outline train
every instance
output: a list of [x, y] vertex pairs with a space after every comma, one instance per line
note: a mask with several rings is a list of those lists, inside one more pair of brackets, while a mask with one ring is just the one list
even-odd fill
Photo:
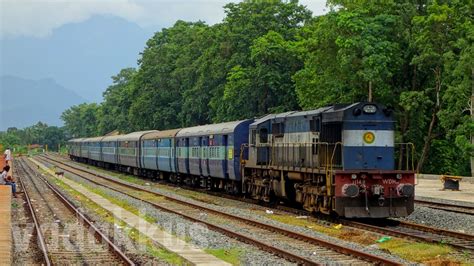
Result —
[[72, 139], [68, 141], [68, 155], [72, 160], [145, 177], [166, 180], [177, 184], [214, 190], [224, 193], [245, 196], [265, 202], [275, 202], [295, 205], [311, 212], [350, 218], [372, 218], [405, 217], [414, 211], [415, 173], [410, 163], [410, 146], [405, 144], [400, 148], [395, 145], [395, 123], [393, 110], [377, 103], [369, 102], [359, 102], [350, 104], [335, 104], [308, 111], [294, 111], [276, 114], [269, 114], [259, 118], [167, 130], [149, 130], [120, 135]]

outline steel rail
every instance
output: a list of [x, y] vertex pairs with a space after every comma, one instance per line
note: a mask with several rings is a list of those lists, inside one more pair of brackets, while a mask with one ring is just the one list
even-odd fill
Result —
[[[40, 180], [42, 180], [60, 201], [63, 202], [66, 207], [73, 212], [84, 225], [90, 229], [92, 229], [97, 240], [101, 241], [105, 241], [110, 250], [125, 263], [128, 265], [136, 265], [126, 254], [122, 252], [118, 246], [117, 246], [88, 219], [79, 209], [75, 207], [73, 203], [66, 198], [60, 191], [53, 186], [45, 179], [39, 176], [38, 176]], [[29, 169], [31, 171], [35, 171], [28, 163], [24, 163]], [[27, 174], [28, 174], [23, 164], [21, 165]]]
[[416, 199], [415, 202], [417, 204], [424, 205], [427, 207], [434, 209], [442, 210], [457, 213], [465, 214], [470, 215], [474, 215], [474, 206], [460, 205], [445, 203], [441, 202], [437, 202], [425, 200], [420, 200]]
[[[469, 250], [474, 251], [474, 235], [473, 235], [437, 228], [427, 226], [404, 221], [388, 220], [384, 220], [386, 221], [399, 224], [385, 226], [387, 225], [376, 225], [363, 222], [358, 222], [345, 219], [338, 219], [345, 225], [361, 229], [385, 234], [397, 237], [402, 237], [428, 242], [445, 244], [460, 249]], [[406, 232], [402, 230], [405, 228], [421, 231], [420, 232], [436, 234], [437, 238], [427, 235], [416, 235], [411, 232]], [[446, 241], [444, 237], [454, 237], [458, 243], [454, 242]]]
[[[325, 240], [303, 234], [285, 229], [242, 217], [219, 211], [199, 205], [180, 200], [161, 193], [144, 188], [137, 185], [121, 181], [96, 173], [63, 163], [57, 160], [46, 157], [42, 157], [51, 164], [64, 170], [79, 176], [101, 186], [105, 186], [108, 188], [121, 193], [126, 193], [121, 190], [106, 185], [94, 179], [86, 177], [81, 172], [98, 177], [119, 185], [145, 192], [158, 196], [177, 203], [187, 205], [192, 207], [240, 221], [261, 228], [297, 239], [333, 250], [337, 252], [355, 257], [364, 260], [385, 265], [399, 265], [400, 263], [367, 253], [332, 243]], [[251, 241], [257, 245], [266, 249], [270, 248], [276, 250], [278, 254], [291, 257], [298, 256], [291, 260], [307, 264], [313, 264], [315, 263], [305, 258], [290, 253], [284, 250], [269, 246], [262, 242], [255, 239], [248, 239], [248, 237], [237, 234], [224, 228], [195, 218], [183, 213], [170, 209], [149, 201], [140, 198], [133, 195], [127, 194], [127, 195], [140, 201], [145, 202], [163, 210], [174, 213], [196, 222], [204, 223], [210, 227], [226, 233], [232, 234], [235, 237], [242, 238], [244, 242]]]
[[[70, 172], [83, 178], [93, 183], [107, 188], [117, 192], [125, 194], [130, 197], [135, 199], [149, 204], [161, 210], [181, 216], [193, 222], [202, 223], [204, 224], [213, 230], [220, 232], [234, 238], [238, 239], [243, 242], [256, 246], [268, 252], [275, 254], [288, 260], [294, 262], [301, 264], [308, 265], [320, 265], [313, 261], [282, 249], [277, 248], [269, 245], [256, 239], [240, 234], [209, 222], [203, 221], [184, 213], [182, 213], [178, 210], [174, 210], [140, 198], [130, 194], [125, 193], [123, 190], [117, 189], [103, 184], [87, 177], [84, 177], [82, 174], [65, 169], [63, 167], [59, 167], [66, 171]], [[117, 184], [126, 186], [125, 184], [117, 183]]]
[[[29, 210], [33, 220], [35, 229], [37, 236], [37, 241], [39, 242], [39, 246], [43, 255], [44, 261], [47, 266], [51, 266], [51, 261], [45, 240], [44, 241], [44, 236], [40, 228], [40, 224], [39, 223], [33, 207], [31, 201], [29, 194], [21, 178], [18, 177], [18, 180], [21, 186], [24, 193]], [[24, 173], [27, 174], [27, 172], [25, 168], [21, 165], [20, 161], [18, 161], [21, 168]], [[20, 160], [22, 159], [17, 159]], [[17, 161], [16, 159], [15, 162]]]

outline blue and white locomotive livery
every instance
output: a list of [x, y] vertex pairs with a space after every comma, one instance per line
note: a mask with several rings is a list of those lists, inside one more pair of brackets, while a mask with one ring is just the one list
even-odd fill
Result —
[[[68, 141], [70, 159], [143, 176], [164, 179], [174, 182], [237, 194], [244, 194], [263, 201], [284, 201], [298, 204], [310, 211], [349, 217], [401, 217], [409, 215], [414, 209], [414, 173], [410, 166], [409, 145], [402, 145], [402, 149], [396, 152], [394, 140], [395, 124], [391, 110], [377, 103], [356, 103], [347, 105], [333, 105], [309, 111], [300, 111], [266, 115], [260, 118], [162, 131], [155, 130], [129, 133], [125, 135], [75, 139]], [[406, 169], [397, 170], [395, 160]]]

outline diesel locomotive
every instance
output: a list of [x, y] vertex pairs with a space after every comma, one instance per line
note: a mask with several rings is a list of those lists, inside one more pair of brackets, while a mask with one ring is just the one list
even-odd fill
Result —
[[203, 187], [225, 193], [240, 194], [267, 202], [277, 201], [296, 204], [309, 211], [337, 215], [350, 218], [363, 218], [405, 217], [414, 211], [414, 174], [411, 154], [413, 147], [409, 144], [395, 144], [395, 126], [392, 110], [376, 103], [361, 102], [350, 104], [337, 104], [309, 111], [298, 111], [267, 115], [261, 118], [161, 131], [154, 130], [137, 132], [124, 135], [73, 139], [68, 142], [69, 156], [73, 160], [143, 176], [168, 180], [177, 183]]

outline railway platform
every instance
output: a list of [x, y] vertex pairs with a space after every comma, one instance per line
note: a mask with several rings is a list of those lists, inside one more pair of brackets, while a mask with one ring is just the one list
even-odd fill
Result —
[[0, 246], [0, 265], [11, 265], [12, 240], [11, 227], [11, 201], [12, 197], [11, 192], [11, 187], [9, 186], [0, 185]]
[[417, 178], [416, 192], [415, 193], [417, 197], [424, 198], [430, 198], [434, 200], [441, 200], [458, 201], [462, 203], [469, 203], [474, 204], [474, 182], [472, 182], [471, 178], [464, 178], [460, 183], [460, 191], [447, 190], [443, 190], [443, 184], [441, 180], [441, 176], [437, 175], [418, 175]]
[[[12, 249], [12, 241], [11, 224], [11, 212], [12, 194], [11, 187], [4, 185], [0, 185], [0, 246], [0, 265], [11, 265], [12, 261], [11, 259]], [[0, 158], [0, 171], [6, 164], [4, 158]], [[11, 176], [12, 170], [11, 168], [9, 173]]]

